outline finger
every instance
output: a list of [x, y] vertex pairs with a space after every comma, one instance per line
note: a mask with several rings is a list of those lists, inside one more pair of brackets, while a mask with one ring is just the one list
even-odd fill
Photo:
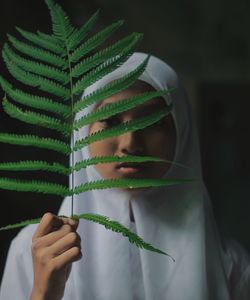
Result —
[[52, 245], [51, 246], [49, 250], [51, 253], [53, 257], [61, 254], [64, 252], [65, 252], [71, 248], [76, 246], [81, 249], [81, 239], [79, 235], [75, 232], [70, 232], [65, 236], [60, 239]]
[[59, 217], [51, 213], [45, 213], [41, 220], [39, 225], [33, 236], [33, 240], [43, 236], [47, 234], [52, 231], [54, 231], [61, 227], [64, 224], [68, 224], [74, 228], [76, 230], [80, 221], [66, 217]]
[[33, 239], [32, 245], [34, 249], [38, 249], [51, 246], [53, 244], [71, 232], [75, 231], [73, 227], [67, 224], [63, 225], [58, 230], [54, 231], [53, 231], [41, 237]]
[[75, 246], [62, 253], [61, 255], [57, 256], [53, 259], [53, 263], [54, 265], [57, 270], [61, 269], [65, 267], [71, 263], [81, 259], [82, 255], [81, 249], [80, 248]]
[[62, 226], [63, 224], [63, 220], [55, 215], [51, 213], [45, 213], [42, 218], [33, 236], [33, 240], [34, 240], [45, 235], [50, 232]]
[[63, 222], [63, 224], [70, 224], [68, 225], [73, 226], [74, 229], [76, 230], [79, 224], [79, 220], [70, 218], [71, 217], [60, 216], [59, 217]]

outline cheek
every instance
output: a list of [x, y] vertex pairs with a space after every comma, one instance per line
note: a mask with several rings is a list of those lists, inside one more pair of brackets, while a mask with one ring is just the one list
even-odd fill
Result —
[[[92, 157], [98, 156], [96, 157], [104, 156], [114, 156], [115, 154], [116, 148], [116, 144], [115, 140], [111, 139], [105, 139], [105, 140], [93, 143], [94, 144], [89, 145], [89, 150], [91, 157]], [[114, 177], [113, 170], [113, 163], [101, 163], [95, 165], [96, 170], [97, 170], [102, 177], [106, 179], [110, 179]]]
[[89, 145], [89, 151], [91, 156], [107, 156], [114, 155], [115, 151], [116, 151], [117, 145], [116, 141], [113, 139], [104, 139], [104, 140], [96, 142], [93, 143]]
[[169, 128], [164, 129], [155, 130], [147, 134], [147, 148], [150, 155], [159, 157], [165, 159], [169, 160], [173, 160], [174, 158], [176, 143], [176, 136], [174, 128], [170, 130], [169, 129]]

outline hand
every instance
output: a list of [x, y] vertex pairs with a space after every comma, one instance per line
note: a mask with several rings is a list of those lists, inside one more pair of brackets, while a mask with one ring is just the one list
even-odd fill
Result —
[[81, 249], [81, 241], [80, 237], [76, 232], [78, 221], [68, 218], [57, 217], [57, 216], [50, 213], [46, 213], [41, 220], [39, 225], [32, 238], [32, 253], [34, 276], [34, 281], [33, 288], [30, 300], [60, 300], [63, 296], [66, 282], [69, 276], [72, 262], [79, 260], [82, 256]]

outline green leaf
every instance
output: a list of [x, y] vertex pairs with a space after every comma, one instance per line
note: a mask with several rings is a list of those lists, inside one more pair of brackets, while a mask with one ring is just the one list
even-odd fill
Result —
[[52, 164], [45, 161], [20, 161], [18, 162], [14, 162], [0, 163], [0, 170], [13, 171], [38, 171], [38, 170], [51, 172], [58, 173], [65, 175], [69, 175], [70, 171], [69, 168], [68, 168], [63, 165], [59, 163], [52, 163]]
[[[121, 234], [125, 237], [128, 238], [129, 242], [140, 248], [150, 251], [169, 256], [174, 262], [175, 260], [170, 255], [152, 246], [151, 244], [147, 243], [140, 237], [118, 222], [113, 220], [111, 220], [107, 217], [102, 215], [96, 214], [90, 214], [84, 213], [86, 214], [75, 215], [74, 214], [73, 219], [78, 220], [83, 219], [89, 221], [91, 221], [104, 226], [107, 229], [117, 233]], [[35, 218], [37, 219], [32, 219], [23, 221], [18, 223], [5, 226], [0, 228], [0, 231], [19, 228], [25, 226], [34, 224], [38, 224], [41, 220], [41, 218]]]
[[126, 188], [130, 188], [130, 189], [134, 188], [157, 187], [170, 186], [174, 185], [187, 183], [193, 181], [192, 179], [142, 179], [126, 178], [123, 178], [119, 179], [107, 179], [95, 181], [91, 181], [80, 185], [80, 186], [75, 187], [73, 191], [71, 189], [70, 194], [80, 194], [87, 191], [95, 189], [99, 189], [120, 188], [124, 189]]
[[61, 103], [59, 103], [51, 99], [30, 94], [14, 88], [10, 83], [0, 76], [0, 84], [3, 90], [16, 102], [30, 107], [47, 111], [57, 114], [64, 117], [68, 117], [71, 113], [71, 109], [67, 106]]
[[116, 221], [112, 220], [105, 216], [96, 214], [82, 214], [80, 215], [74, 215], [73, 218], [76, 219], [83, 219], [97, 223], [102, 225], [107, 229], [111, 230], [114, 232], [122, 234], [124, 237], [128, 238], [129, 242], [136, 245], [137, 247], [154, 252], [166, 255], [172, 258], [173, 262], [174, 260], [171, 256], [164, 252], [156, 248], [142, 240], [139, 236], [132, 232], [128, 229]]
[[176, 165], [176, 166], [184, 168], [188, 168], [188, 167], [175, 161], [165, 160], [157, 157], [145, 156], [136, 156], [128, 155], [130, 156], [125, 156], [121, 157], [117, 156], [107, 156], [93, 157], [76, 163], [74, 167], [75, 168], [71, 168], [71, 174], [73, 171], [80, 171], [80, 170], [89, 166], [98, 164], [103, 163], [115, 163], [113, 162], [122, 163], [130, 162], [136, 163], [155, 162], [159, 162]]
[[[60, 48], [64, 49], [64, 51], [66, 50], [65, 45], [65, 43], [61, 40], [56, 37], [57, 36], [47, 34], [42, 32], [38, 30], [37, 33], [37, 35], [41, 38], [46, 42], [49, 42], [51, 44], [55, 44], [59, 46]], [[62, 56], [66, 55], [66, 51], [65, 54], [61, 53]]]
[[56, 195], [63, 196], [68, 196], [69, 194], [68, 188], [62, 185], [43, 181], [27, 180], [22, 180], [7, 178], [0, 178], [0, 189], [4, 189], [23, 192], [34, 192], [39, 193]]
[[20, 51], [21, 53], [26, 54], [26, 55], [36, 59], [60, 68], [60, 67], [64, 68], [64, 69], [68, 67], [67, 61], [63, 58], [48, 51], [29, 45], [25, 43], [21, 42], [12, 36], [8, 34], [8, 38], [11, 43], [13, 47]]
[[33, 87], [37, 87], [41, 90], [63, 98], [64, 100], [68, 100], [70, 97], [70, 91], [63, 86], [57, 83], [47, 79], [44, 77], [33, 74], [29, 72], [25, 71], [12, 62], [7, 55], [3, 51], [3, 56], [8, 69], [12, 76], [14, 76], [16, 79], [25, 84]]
[[137, 35], [131, 43], [127, 47], [123, 49], [122, 54], [118, 55], [107, 60], [103, 63], [89, 72], [81, 78], [75, 83], [75, 87], [76, 87], [82, 91], [108, 74], [115, 70], [119, 67], [125, 62], [126, 62], [133, 53], [138, 43], [141, 38], [141, 36]]
[[3, 100], [3, 107], [5, 112], [10, 116], [21, 121], [31, 124], [55, 130], [62, 133], [66, 136], [68, 136], [71, 132], [71, 125], [67, 124], [68, 123], [63, 123], [58, 119], [41, 114], [37, 113], [27, 110], [23, 110], [19, 108], [13, 104], [8, 101], [6, 97]]
[[56, 37], [64, 41], [66, 41], [69, 36], [75, 31], [74, 27], [70, 24], [69, 19], [67, 15], [60, 5], [59, 5], [52, 0], [45, 0], [48, 6], [52, 20], [53, 32]]
[[45, 171], [57, 173], [69, 176], [73, 171], [78, 171], [91, 165], [94, 165], [102, 163], [115, 163], [113, 162], [121, 163], [132, 162], [136, 163], [155, 162], [163, 162], [172, 164], [176, 163], [156, 157], [144, 156], [126, 156], [122, 157], [114, 156], [103, 156], [101, 157], [93, 157], [89, 159], [76, 163], [74, 168], [68, 168], [63, 165], [59, 163], [53, 162], [55, 163], [51, 163], [44, 161], [24, 161], [14, 162], [0, 163], [0, 170], [13, 171]]
[[163, 159], [157, 158], [159, 157], [143, 156], [136, 156], [128, 155], [130, 156], [125, 156], [121, 157], [117, 156], [107, 156], [93, 157], [82, 161], [75, 164], [74, 170], [77, 171], [81, 170], [82, 168], [86, 168], [87, 166], [94, 165], [101, 163], [112, 163], [116, 162], [118, 163], [133, 162], [137, 163], [144, 162], [170, 162]]
[[0, 231], [8, 230], [13, 229], [15, 229], [27, 226], [27, 225], [38, 224], [40, 222], [41, 218], [36, 218], [38, 219], [33, 219], [27, 220], [17, 223], [8, 225], [0, 228]]
[[[49, 35], [41, 32], [33, 33], [17, 28], [28, 44], [8, 35], [11, 47], [6, 44], [3, 51], [3, 57], [10, 72], [13, 77], [25, 84], [57, 97], [61, 100], [71, 100], [67, 106], [49, 98], [32, 95], [15, 88], [0, 76], [0, 84], [8, 96], [17, 103], [56, 114], [65, 118], [65, 123], [60, 118], [20, 108], [7, 100], [7, 95], [3, 101], [3, 108], [10, 116], [28, 123], [41, 126], [55, 130], [67, 136], [73, 131], [74, 114], [89, 105], [94, 104], [131, 86], [145, 70], [149, 57], [131, 72], [119, 79], [101, 88], [74, 104], [74, 97], [81, 93], [92, 84], [119, 67], [132, 55], [135, 48], [143, 35], [136, 32], [97, 52], [96, 48], [103, 44], [115, 30], [122, 25], [122, 21], [116, 22], [105, 28], [84, 42], [85, 37], [96, 21], [98, 12], [93, 15], [80, 29], [75, 29], [71, 24], [65, 11], [53, 0], [46, 0], [51, 16], [53, 25], [53, 34]], [[0, 178], [0, 189], [29, 192], [35, 192], [63, 196], [70, 196], [94, 189], [158, 187], [185, 183], [192, 180], [143, 179], [111, 179], [85, 183], [75, 187], [71, 190], [63, 185], [44, 181], [10, 179], [12, 178]], [[68, 144], [56, 139], [47, 138], [31, 135], [21, 135], [5, 133], [0, 133], [0, 142], [23, 146], [29, 146], [56, 151], [67, 156], [95, 141], [137, 130], [142, 129], [153, 124], [168, 114], [172, 107], [168, 107], [152, 115], [98, 132], [83, 139], [72, 143], [73, 150]], [[86, 167], [100, 163], [123, 162], [169, 162], [158, 158], [148, 157], [131, 157], [95, 157], [79, 162], [68, 168], [61, 164], [42, 161], [24, 161], [0, 163], [0, 170], [13, 171], [34, 171], [39, 170], [59, 173], [67, 175]], [[73, 217], [86, 219], [104, 225], [106, 228], [122, 234], [139, 247], [159, 253], [167, 254], [145, 242], [139, 237], [115, 221], [110, 220], [104, 216], [83, 214]], [[86, 124], [105, 116], [110, 116], [132, 108], [147, 100], [148, 95], [134, 98], [115, 105], [100, 109], [92, 113], [75, 123], [75, 129], [79, 129]], [[2, 228], [0, 230], [19, 227], [39, 222], [39, 219], [25, 221]], [[92, 51], [94, 55], [81, 59]]]
[[[100, 45], [108, 38], [109, 38], [112, 33], [122, 26], [124, 22], [123, 20], [116, 21], [118, 22], [113, 23], [97, 33], [93, 37], [89, 38], [86, 42], [82, 44], [71, 54], [70, 59], [70, 60], [74, 62], [78, 62], [81, 59], [87, 54]], [[74, 70], [73, 73], [74, 75]]]
[[99, 16], [100, 9], [98, 9], [90, 18], [80, 29], [74, 31], [69, 38], [68, 43], [68, 48], [71, 50], [75, 49], [84, 39], [89, 31], [90, 31], [96, 22]]
[[[113, 81], [102, 87], [96, 90], [92, 93], [84, 97], [80, 100], [75, 103], [74, 108], [73, 110], [76, 112], [96, 102], [100, 101], [113, 95], [123, 90], [124, 90], [133, 84], [139, 77], [144, 71], [148, 62], [150, 56], [148, 56], [136, 69], [123, 76], [123, 77]], [[82, 86], [77, 83], [73, 86], [73, 94], [77, 95], [81, 93], [83, 89]]]
[[142, 129], [151, 125], [158, 121], [170, 113], [172, 106], [170, 106], [166, 108], [151, 114], [148, 116], [139, 118], [133, 121], [129, 121], [118, 125], [111, 128], [104, 129], [100, 131], [98, 131], [84, 138], [77, 141], [76, 142], [74, 147], [74, 151], [77, 151], [86, 146], [94, 142], [98, 141], [115, 136], [121, 135], [127, 132], [134, 131], [141, 129]]
[[106, 105], [87, 114], [78, 120], [77, 119], [74, 123], [74, 129], [77, 130], [88, 124], [92, 123], [98, 120], [104, 119], [120, 113], [129, 110], [150, 100], [157, 97], [161, 97], [165, 94], [170, 92], [166, 90], [162, 90], [164, 91], [158, 91], [148, 92], [131, 97], [109, 104]]
[[43, 37], [38, 35], [31, 32], [26, 31], [18, 27], [16, 27], [16, 28], [21, 35], [29, 41], [36, 45], [37, 46], [41, 47], [54, 53], [57, 54], [61, 55], [65, 53], [65, 49], [59, 44], [57, 39], [56, 42], [54, 39], [53, 41], [43, 38]]
[[[142, 34], [138, 33], [133, 33], [128, 36], [120, 40], [114, 44], [102, 50], [101, 50], [93, 55], [84, 59], [74, 66], [72, 70], [72, 75], [73, 77], [77, 77], [83, 74], [102, 63], [111, 58], [122, 53], [123, 49], [129, 45], [134, 39], [140, 40], [142, 36]], [[72, 55], [71, 60], [75, 59]]]
[[54, 139], [50, 138], [42, 138], [37, 136], [31, 135], [21, 135], [4, 133], [0, 133], [0, 142], [5, 143], [23, 146], [29, 146], [51, 150], [68, 155], [69, 154], [71, 153], [71, 148], [65, 143], [59, 140]]
[[11, 61], [16, 65], [26, 71], [28, 71], [38, 75], [41, 75], [58, 81], [64, 84], [69, 83], [69, 78], [68, 74], [61, 70], [51, 66], [25, 59], [22, 57], [18, 55], [13, 51], [11, 49], [7, 43], [5, 43], [3, 52], [5, 57], [7, 56], [9, 59]]

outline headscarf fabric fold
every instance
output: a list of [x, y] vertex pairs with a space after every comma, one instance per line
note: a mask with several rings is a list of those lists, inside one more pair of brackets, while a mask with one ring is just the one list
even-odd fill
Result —
[[[185, 168], [172, 164], [163, 177], [171, 179], [195, 179], [190, 183], [160, 188], [152, 188], [142, 192], [133, 194], [116, 189], [93, 190], [74, 196], [74, 214], [95, 213], [107, 216], [111, 219], [119, 222], [130, 229], [131, 223], [129, 211], [129, 202], [131, 203], [135, 221], [134, 230], [145, 241], [166, 252], [174, 258], [175, 263], [167, 256], [137, 248], [129, 243], [127, 239], [117, 233], [111, 232], [100, 225], [87, 221], [81, 221], [78, 231], [82, 237], [83, 259], [73, 265], [72, 272], [65, 293], [65, 299], [70, 299], [74, 294], [74, 300], [142, 300], [230, 300], [227, 278], [220, 239], [215, 222], [208, 194], [202, 178], [200, 154], [196, 129], [187, 97], [173, 69], [160, 59], [151, 56], [146, 69], [139, 79], [149, 84], [156, 90], [176, 88], [172, 93], [163, 96], [167, 104], [173, 103], [172, 114], [176, 130], [176, 144], [174, 160], [186, 166]], [[83, 97], [130, 72], [148, 56], [143, 53], [134, 53], [125, 63], [116, 70], [101, 79], [85, 90]], [[75, 187], [85, 182], [103, 179], [94, 166], [75, 172]], [[90, 158], [88, 146], [75, 153], [75, 162]], [[60, 214], [70, 215], [71, 198], [66, 198], [61, 207]], [[75, 141], [88, 135], [88, 125], [75, 133]], [[80, 112], [75, 117], [79, 118], [93, 109], [93, 104]], [[137, 271], [133, 267], [137, 260]]]

